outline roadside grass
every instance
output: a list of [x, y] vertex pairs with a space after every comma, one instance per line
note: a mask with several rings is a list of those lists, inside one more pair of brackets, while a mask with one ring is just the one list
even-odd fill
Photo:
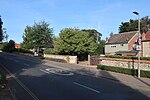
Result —
[[[105, 70], [115, 72], [126, 74], [136, 76], [138, 75], [138, 70], [137, 69], [133, 69], [123, 68], [111, 66], [101, 65], [97, 65], [97, 69]], [[140, 75], [141, 77], [150, 78], [150, 71], [140, 70]]]
[[0, 70], [0, 87], [3, 88], [5, 87], [6, 83], [6, 75], [4, 75]]

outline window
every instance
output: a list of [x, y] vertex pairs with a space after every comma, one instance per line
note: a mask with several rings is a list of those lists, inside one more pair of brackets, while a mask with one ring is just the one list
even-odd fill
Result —
[[124, 46], [124, 44], [119, 44], [122, 46]]
[[117, 46], [115, 45], [111, 45], [111, 48], [115, 48]]

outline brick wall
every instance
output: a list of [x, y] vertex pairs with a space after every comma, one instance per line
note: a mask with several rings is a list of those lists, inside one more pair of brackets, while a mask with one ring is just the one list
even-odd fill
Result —
[[92, 56], [88, 57], [89, 64], [92, 65], [96, 65], [100, 64], [101, 60], [100, 58], [102, 57], [99, 56]]
[[[98, 56], [93, 57], [95, 56], [91, 56], [90, 59], [90, 63], [91, 65], [95, 65], [99, 64], [109, 66], [120, 67], [124, 68], [137, 69], [138, 64], [138, 60], [126, 59], [111, 58], [107, 58]], [[146, 61], [142, 60], [140, 62], [140, 69], [145, 70], [149, 70], [150, 72], [150, 61]]]

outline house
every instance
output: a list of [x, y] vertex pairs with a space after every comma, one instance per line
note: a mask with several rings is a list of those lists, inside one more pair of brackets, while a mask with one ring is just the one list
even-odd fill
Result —
[[15, 48], [20, 48], [21, 47], [20, 44], [15, 43]]
[[118, 55], [122, 55], [126, 56], [124, 55], [130, 56], [137, 55], [137, 51], [136, 50], [135, 51], [133, 47], [136, 43], [138, 38], [137, 33], [137, 31], [132, 31], [134, 32], [126, 32], [112, 35], [109, 39], [107, 38], [106, 37], [105, 51], [105, 55], [112, 55], [116, 54]]
[[145, 57], [150, 57], [150, 30], [146, 31], [148, 32], [141, 34], [143, 35], [142, 42], [142, 56]]

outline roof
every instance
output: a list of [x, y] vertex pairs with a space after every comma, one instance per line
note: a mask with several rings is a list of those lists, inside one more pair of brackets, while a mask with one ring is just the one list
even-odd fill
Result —
[[150, 40], [150, 30], [148, 30], [145, 35], [145, 39], [148, 40]]
[[128, 43], [131, 39], [137, 32], [138, 31], [135, 31], [131, 32], [126, 32], [112, 35], [109, 39], [107, 43], [105, 44], [117, 44], [124, 43]]

